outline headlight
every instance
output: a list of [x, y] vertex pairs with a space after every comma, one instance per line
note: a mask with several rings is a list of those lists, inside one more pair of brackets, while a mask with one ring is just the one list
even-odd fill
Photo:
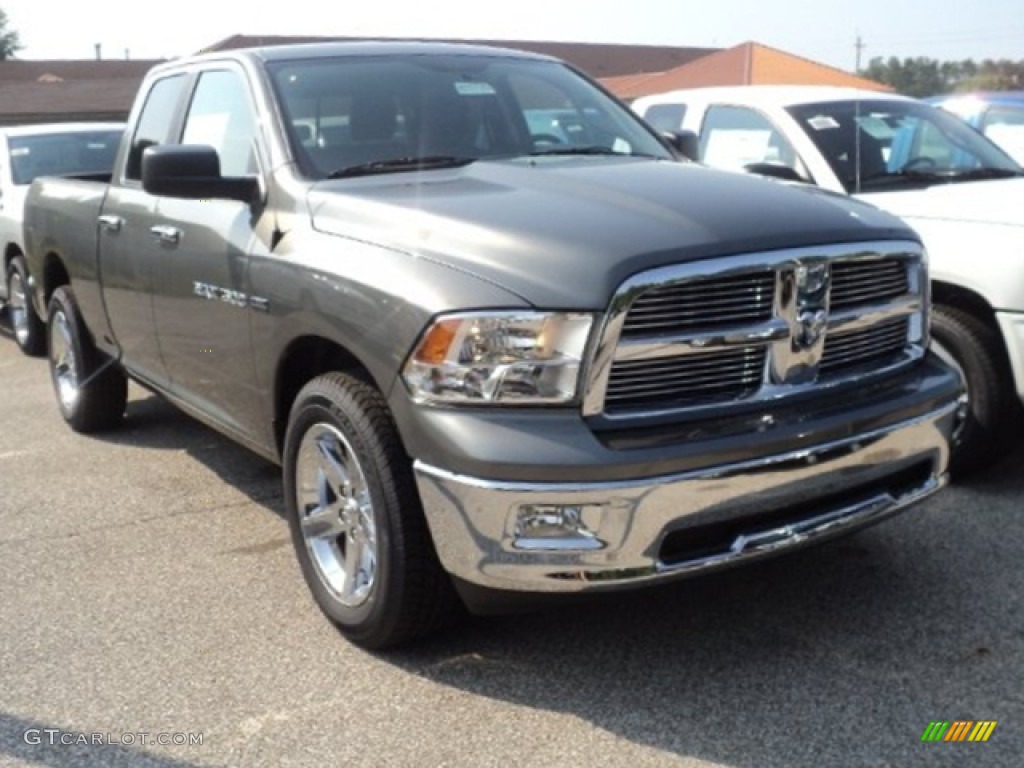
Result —
[[441, 403], [557, 404], [570, 402], [576, 395], [579, 376], [593, 317], [585, 314], [524, 312], [517, 311], [450, 315], [439, 318], [427, 329], [403, 370], [403, 378], [417, 400]]

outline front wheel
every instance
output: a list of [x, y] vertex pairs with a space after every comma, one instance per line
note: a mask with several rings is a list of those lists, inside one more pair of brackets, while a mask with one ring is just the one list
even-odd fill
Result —
[[121, 423], [127, 400], [127, 378], [114, 361], [102, 355], [95, 347], [84, 326], [71, 288], [65, 285], [55, 291], [49, 303], [48, 314], [48, 348], [51, 376], [61, 413], [66, 422], [77, 432], [88, 433], [110, 429]]
[[46, 337], [44, 325], [32, 305], [27, 266], [22, 255], [16, 255], [10, 263], [7, 272], [8, 314], [16, 342], [25, 355], [40, 356], [46, 351]]
[[973, 315], [953, 307], [935, 306], [933, 311], [932, 348], [935, 353], [957, 371], [965, 385], [968, 400], [966, 420], [954, 440], [950, 466], [955, 477], [966, 477], [992, 464], [1002, 456], [1015, 430], [1017, 410], [1012, 387], [1012, 380], [1002, 343], [997, 331]]
[[306, 582], [323, 613], [353, 642], [368, 649], [382, 649], [415, 639], [437, 628], [449, 614], [456, 598], [449, 578], [439, 564], [414, 483], [410, 460], [404, 452], [382, 394], [365, 382], [345, 373], [331, 373], [315, 378], [301, 390], [291, 411], [285, 443], [283, 468], [286, 506], [295, 549]]

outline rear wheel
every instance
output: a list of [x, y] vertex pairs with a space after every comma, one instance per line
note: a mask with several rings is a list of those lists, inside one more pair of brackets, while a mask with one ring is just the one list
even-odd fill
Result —
[[65, 420], [75, 431], [86, 433], [108, 430], [118, 425], [122, 421], [127, 399], [127, 379], [116, 363], [99, 352], [86, 332], [70, 287], [57, 288], [50, 301], [48, 315], [48, 347], [51, 376], [61, 413]]
[[932, 349], [958, 372], [965, 385], [968, 400], [966, 420], [954, 441], [950, 467], [955, 476], [965, 477], [990, 465], [1003, 455], [1015, 430], [1018, 413], [1008, 364], [998, 331], [966, 311], [947, 306], [935, 306], [933, 312]]
[[22, 255], [16, 255], [10, 263], [7, 272], [8, 314], [16, 342], [21, 350], [27, 355], [40, 356], [46, 352], [46, 336], [43, 322], [36, 313], [31, 301], [27, 266]]
[[439, 564], [414, 483], [410, 461], [404, 452], [382, 395], [365, 381], [343, 373], [329, 373], [314, 379], [301, 390], [292, 409], [285, 444], [283, 468], [286, 502], [293, 541], [305, 580], [322, 611], [350, 640], [366, 648], [379, 649], [410, 641], [437, 628], [446, 619], [455, 603], [453, 585]]

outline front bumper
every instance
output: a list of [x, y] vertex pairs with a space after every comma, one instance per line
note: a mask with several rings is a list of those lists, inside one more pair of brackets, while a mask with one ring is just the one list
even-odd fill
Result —
[[[785, 551], [878, 522], [939, 490], [945, 484], [949, 441], [957, 421], [957, 401], [947, 398], [910, 418], [875, 429], [847, 432], [848, 436], [752, 459], [640, 479], [575, 483], [488, 479], [448, 471], [420, 460], [415, 462], [415, 476], [441, 563], [454, 577], [481, 587], [519, 592], [582, 592], [636, 585], [725, 567]], [[542, 536], [534, 535], [536, 520], [551, 522]]]

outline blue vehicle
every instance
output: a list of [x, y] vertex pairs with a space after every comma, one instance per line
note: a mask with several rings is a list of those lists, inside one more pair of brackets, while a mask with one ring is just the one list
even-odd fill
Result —
[[998, 145], [1018, 163], [1024, 164], [1024, 91], [1007, 91], [1005, 92], [978, 92], [940, 96], [927, 100], [932, 104], [955, 114], [980, 131]]

